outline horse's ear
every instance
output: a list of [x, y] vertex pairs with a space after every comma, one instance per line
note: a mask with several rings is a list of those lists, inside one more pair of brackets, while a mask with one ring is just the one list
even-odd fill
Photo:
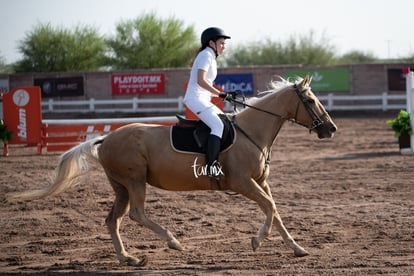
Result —
[[310, 83], [311, 79], [311, 76], [307, 75], [306, 75], [300, 83], [301, 86], [304, 87], [308, 87]]
[[311, 82], [312, 78], [312, 76], [308, 74], [307, 74], [304, 79], [304, 81], [303, 85], [305, 86], [309, 86]]

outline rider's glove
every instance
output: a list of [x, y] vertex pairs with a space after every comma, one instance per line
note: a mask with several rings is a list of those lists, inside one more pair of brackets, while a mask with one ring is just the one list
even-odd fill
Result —
[[225, 100], [228, 100], [235, 99], [237, 95], [237, 91], [233, 91], [231, 92], [223, 92], [219, 94], [219, 97]]
[[223, 92], [221, 92], [221, 94], [220, 92], [218, 96], [223, 99], [225, 100], [227, 97], [227, 93]]

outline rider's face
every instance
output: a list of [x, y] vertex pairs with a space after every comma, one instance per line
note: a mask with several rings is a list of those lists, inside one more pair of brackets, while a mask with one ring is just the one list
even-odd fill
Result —
[[225, 38], [220, 38], [215, 41], [217, 42], [211, 41], [210, 42], [210, 46], [214, 49], [215, 49], [218, 55], [221, 55], [223, 52], [225, 48]]

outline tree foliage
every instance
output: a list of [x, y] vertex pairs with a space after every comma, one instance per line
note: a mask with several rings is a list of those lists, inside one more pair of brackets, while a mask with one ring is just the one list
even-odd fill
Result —
[[92, 70], [98, 70], [102, 65], [103, 58], [105, 51], [105, 45], [104, 40], [98, 33], [96, 29], [88, 26], [77, 26], [72, 30], [58, 27], [54, 28], [49, 24], [39, 24], [19, 42], [19, 49], [23, 56], [23, 59], [16, 63], [16, 72], [46, 72]]
[[269, 39], [262, 41], [250, 43], [244, 46], [240, 46], [231, 51], [227, 56], [226, 61], [228, 65], [278, 65], [291, 64], [314, 65], [330, 65], [335, 63], [335, 49], [323, 35], [319, 41], [315, 40], [315, 35], [313, 31], [305, 35], [297, 37], [298, 36], [291, 36], [285, 43], [272, 41]]
[[5, 73], [3, 74], [12, 73], [13, 71], [13, 69], [11, 65], [6, 63], [5, 59], [1, 54], [0, 57], [0, 73]]
[[365, 63], [369, 63], [374, 62], [378, 60], [376, 56], [371, 53], [365, 53], [361, 51], [356, 50], [346, 53], [337, 59], [337, 63], [342, 64], [352, 64]]
[[5, 60], [1, 55], [0, 58], [0, 73], [5, 73], [6, 69], [6, 65]]
[[106, 40], [110, 50], [109, 64], [115, 69], [144, 69], [155, 68], [178, 67], [183, 67], [188, 65], [192, 58], [197, 45], [195, 32], [193, 27], [184, 27], [183, 22], [172, 17], [168, 19], [164, 20], [157, 18], [154, 12], [137, 18], [119, 23], [116, 27], [116, 36]]
[[[52, 27], [49, 23], [36, 25], [19, 43], [19, 51], [24, 57], [14, 64], [6, 64], [4, 58], [0, 57], [0, 73], [25, 72], [44, 72], [77, 71], [112, 69], [116, 70], [187, 67], [194, 57], [199, 46], [199, 40], [192, 26], [186, 27], [182, 21], [172, 17], [165, 20], [157, 17], [153, 12], [117, 24], [115, 35], [111, 37], [104, 37], [99, 35], [96, 29], [88, 26], [79, 26], [69, 29]], [[228, 49], [223, 57], [218, 60], [221, 66], [274, 65], [301, 64], [305, 66], [326, 66], [340, 64], [349, 64], [382, 62], [372, 54], [355, 50], [347, 53], [342, 56], [337, 56], [335, 48], [324, 34], [318, 38], [312, 30], [300, 36], [293, 35], [285, 41], [274, 41], [267, 39], [252, 42]], [[414, 55], [394, 60], [387, 60], [387, 62], [410, 62], [414, 61]]]
[[414, 62], [414, 53], [409, 54], [407, 57], [405, 57], [402, 58], [398, 61], [401, 62], [405, 62], [409, 63], [410, 62]]

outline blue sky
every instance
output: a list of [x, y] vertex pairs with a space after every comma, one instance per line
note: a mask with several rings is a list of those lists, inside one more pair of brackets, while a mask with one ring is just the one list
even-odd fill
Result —
[[371, 53], [380, 58], [402, 57], [414, 54], [414, 38], [412, 29], [414, 14], [414, 0], [295, 0], [290, 1], [268, 0], [256, 0], [252, 1], [228, 0], [108, 0], [0, 0], [0, 55], [8, 62], [13, 62], [21, 58], [17, 48], [18, 41], [23, 39], [26, 33], [39, 23], [50, 23], [55, 27], [61, 26], [70, 28], [80, 24], [94, 26], [104, 35], [114, 34], [115, 25], [123, 20], [133, 19], [147, 12], [154, 12], [162, 18], [174, 17], [183, 21], [186, 26], [193, 26], [199, 35], [208, 26], [220, 26], [233, 37], [228, 44], [228, 48], [247, 42], [268, 39], [275, 41], [285, 41], [293, 35], [302, 36], [313, 30], [315, 41], [324, 37], [335, 47], [339, 55], [355, 49]]

